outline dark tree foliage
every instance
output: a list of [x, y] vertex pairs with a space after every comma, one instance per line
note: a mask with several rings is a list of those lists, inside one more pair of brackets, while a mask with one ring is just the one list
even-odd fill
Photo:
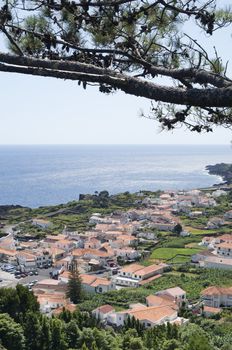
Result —
[[[152, 101], [151, 113], [150, 117], [158, 120], [163, 128], [170, 129], [183, 125], [196, 132], [209, 131], [216, 125], [231, 126], [232, 90], [230, 78], [226, 76], [227, 62], [224, 67], [215, 47], [215, 54], [211, 55], [200, 44], [197, 37], [191, 37], [193, 25], [201, 30], [201, 35], [212, 36], [216, 30], [231, 24], [232, 16], [229, 9], [220, 8], [220, 0], [169, 0], [75, 0], [15, 0], [13, 1], [1, 1], [0, 18], [0, 31], [8, 40], [9, 53], [0, 52], [0, 71], [27, 74], [73, 80], [86, 89], [87, 85], [98, 85], [100, 92], [109, 93], [119, 90], [132, 95], [144, 97]], [[157, 77], [163, 80], [162, 84], [157, 83]], [[186, 22], [192, 22], [192, 27], [188, 26]]]
[[24, 287], [21, 285], [17, 285], [15, 289], [11, 288], [0, 288], [0, 313], [7, 313], [12, 317], [17, 320], [21, 317], [19, 316], [23, 316], [28, 312], [35, 312], [39, 311], [39, 303], [38, 303], [36, 298], [32, 292], [27, 289], [29, 288]]
[[181, 234], [179, 233], [181, 233], [183, 229], [181, 224], [178, 223], [178, 225], [177, 223], [173, 229], [173, 232], [179, 235]]
[[6, 313], [7, 314], [0, 314], [0, 344], [2, 344], [6, 349], [13, 350], [24, 350], [24, 343], [25, 341], [22, 327], [17, 323]]
[[69, 299], [70, 297], [71, 302], [75, 304], [79, 303], [82, 300], [83, 296], [83, 291], [82, 286], [81, 279], [77, 266], [76, 261], [73, 261], [71, 268], [71, 270], [67, 286], [67, 292], [66, 294]]

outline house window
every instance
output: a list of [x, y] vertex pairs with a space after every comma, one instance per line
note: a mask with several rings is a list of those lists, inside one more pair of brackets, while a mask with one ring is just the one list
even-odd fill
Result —
[[99, 292], [102, 293], [102, 287], [99, 287]]
[[151, 323], [147, 323], [147, 327], [151, 327]]

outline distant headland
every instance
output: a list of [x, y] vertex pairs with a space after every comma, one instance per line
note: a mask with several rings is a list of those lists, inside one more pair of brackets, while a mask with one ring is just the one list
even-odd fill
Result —
[[232, 184], [232, 164], [220, 163], [219, 164], [211, 165], [207, 165], [206, 168], [211, 175], [217, 175], [221, 177], [226, 184]]

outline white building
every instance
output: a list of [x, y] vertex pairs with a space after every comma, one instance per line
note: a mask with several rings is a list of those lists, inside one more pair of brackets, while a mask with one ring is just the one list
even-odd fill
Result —
[[23, 252], [25, 251], [20, 251], [20, 252], [16, 254], [17, 261], [19, 266], [20, 266], [21, 271], [25, 272], [29, 272], [35, 270], [37, 267], [36, 256], [31, 253]]
[[134, 263], [136, 264], [131, 264], [121, 269], [118, 274], [114, 279], [116, 284], [121, 285], [127, 287], [137, 287], [143, 282], [147, 280], [152, 280], [152, 278], [155, 278], [162, 273], [163, 273], [164, 269], [164, 268], [168, 266], [165, 264], [161, 264], [157, 265], [155, 264], [145, 267], [139, 264]]
[[167, 322], [172, 323], [178, 322], [179, 323], [184, 323], [188, 321], [187, 319], [181, 318], [178, 317], [177, 310], [175, 307], [167, 306], [153, 306], [149, 307], [140, 304], [136, 304], [130, 309], [119, 312], [116, 312], [109, 315], [108, 319], [109, 323], [113, 323], [118, 327], [123, 326], [128, 317], [133, 317], [141, 323], [145, 328], [149, 328], [153, 327], [157, 325], [166, 324]]
[[216, 250], [217, 248], [217, 253], [219, 256], [232, 258], [232, 242], [226, 242], [218, 244]]
[[226, 269], [230, 270], [231, 268], [232, 270], [232, 259], [228, 257], [229, 258], [224, 258], [216, 256], [207, 256], [205, 260], [199, 261], [199, 265], [200, 267], [209, 268]]
[[96, 318], [102, 321], [107, 319], [115, 310], [111, 305], [105, 304], [107, 305], [103, 305], [97, 308], [92, 311], [92, 315]]
[[211, 286], [202, 291], [201, 294], [202, 299], [205, 305], [218, 308], [221, 307], [231, 307], [232, 305], [232, 287], [227, 287]]
[[53, 224], [47, 220], [41, 219], [33, 219], [32, 222], [33, 225], [40, 227], [44, 229], [48, 228]]
[[173, 287], [175, 288], [171, 288], [160, 291], [156, 293], [156, 295], [161, 296], [167, 296], [173, 298], [173, 299], [178, 306], [180, 306], [184, 303], [186, 302], [186, 293], [182, 288], [178, 287]]

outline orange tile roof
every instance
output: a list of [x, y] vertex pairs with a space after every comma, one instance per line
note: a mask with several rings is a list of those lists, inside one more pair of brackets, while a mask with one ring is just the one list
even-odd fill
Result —
[[91, 284], [96, 280], [97, 276], [93, 275], [83, 274], [80, 275], [82, 282], [82, 283], [87, 284], [91, 285], [89, 284]]
[[62, 244], [72, 245], [70, 244], [74, 245], [73, 244], [75, 245], [75, 243], [69, 240], [65, 239], [60, 239], [55, 243], [57, 244], [61, 243]]
[[176, 297], [176, 295], [182, 295], [186, 293], [183, 289], [177, 286], [178, 287], [169, 288], [164, 291], [168, 292], [171, 296]]
[[70, 274], [70, 272], [69, 271], [65, 271], [61, 273], [63, 274], [60, 275], [60, 277], [69, 278]]
[[218, 308], [207, 306], [205, 304], [204, 308], [204, 312], [212, 313], [213, 314], [219, 313], [223, 310], [220, 308]]
[[53, 314], [56, 315], [60, 314], [63, 310], [63, 309], [67, 310], [71, 312], [73, 312], [77, 310], [77, 305], [69, 303], [65, 304], [65, 305], [58, 308], [52, 311]]
[[225, 234], [219, 237], [218, 238], [222, 241], [232, 241], [232, 234]]
[[205, 296], [209, 296], [218, 295], [216, 296], [225, 295], [232, 295], [232, 287], [222, 287], [216, 286], [212, 286], [205, 289], [201, 292], [201, 295]]
[[148, 295], [150, 296], [146, 297], [146, 301], [154, 306], [173, 306], [175, 303], [173, 298], [169, 296], [164, 296]]
[[22, 257], [28, 260], [35, 260], [35, 254], [34, 256], [32, 252], [21, 251], [17, 253], [17, 254], [18, 257]]
[[106, 258], [110, 256], [114, 255], [113, 250], [108, 249], [107, 251], [101, 251], [96, 249], [92, 249], [90, 248], [84, 249], [78, 248], [73, 250], [72, 253], [75, 256], [83, 256], [87, 254], [92, 255], [94, 255], [98, 257]]
[[230, 242], [224, 242], [217, 245], [217, 247], [228, 249], [232, 249], [232, 241]]
[[64, 250], [60, 248], [54, 247], [50, 247], [45, 250], [48, 250], [51, 254], [58, 255], [56, 254], [61, 254], [65, 253], [65, 250]]
[[137, 271], [142, 269], [143, 267], [142, 265], [138, 264], [134, 263], [136, 264], [131, 264], [122, 268], [121, 271], [121, 272], [132, 273], [136, 272]]
[[11, 256], [15, 256], [18, 252], [16, 250], [12, 250], [8, 249], [0, 248], [0, 254], [8, 255]]
[[160, 278], [161, 277], [163, 276], [161, 274], [157, 274], [157, 275], [151, 277], [143, 280], [139, 281], [139, 285], [144, 285], [153, 281], [156, 279]]
[[129, 312], [130, 315], [136, 317], [134, 318], [141, 321], [145, 320], [149, 321], [152, 323], [158, 322], [167, 317], [170, 317], [176, 314], [176, 310], [169, 306], [162, 306], [160, 307], [149, 307], [145, 308], [142, 310], [137, 310], [133, 311], [133, 310]]
[[107, 305], [103, 305], [94, 310], [94, 311], [98, 311], [104, 314], [114, 311], [114, 309], [111, 305], [105, 304]]
[[142, 276], [143, 276], [150, 273], [157, 271], [159, 271], [162, 267], [162, 266], [155, 264], [145, 267], [143, 267], [139, 270], [135, 272], [137, 273]]
[[104, 286], [111, 285], [111, 281], [106, 279], [107, 278], [96, 278], [96, 280], [92, 283], [91, 284], [92, 287], [96, 287], [100, 285], [106, 285]]
[[57, 241], [62, 240], [60, 239], [65, 239], [66, 237], [66, 235], [60, 234], [58, 235], [47, 235], [45, 239], [46, 240], [47, 239], [51, 239]]

